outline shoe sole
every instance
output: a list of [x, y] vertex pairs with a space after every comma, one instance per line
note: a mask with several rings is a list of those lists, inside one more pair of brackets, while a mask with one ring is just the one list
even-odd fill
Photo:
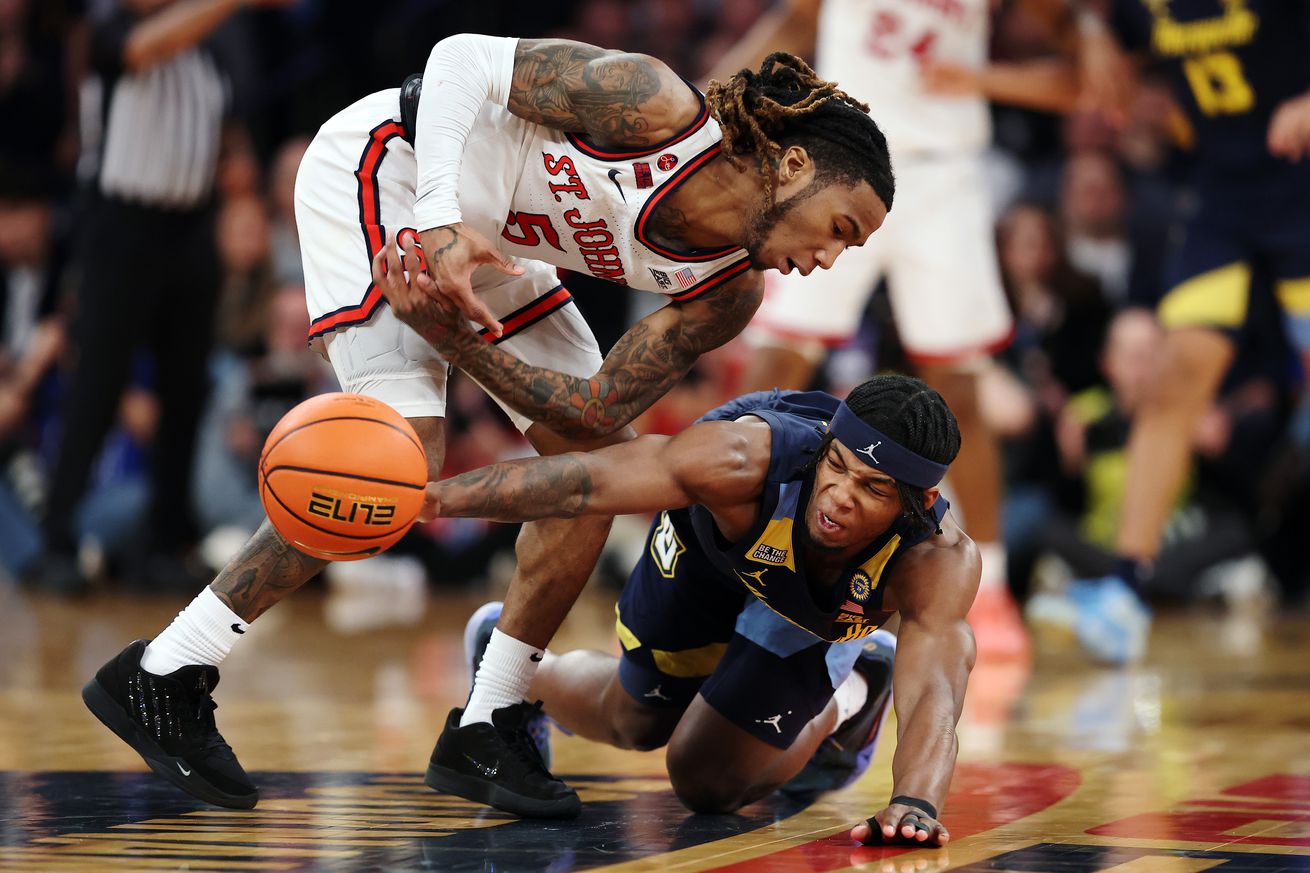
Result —
[[425, 775], [425, 784], [438, 792], [456, 796], [492, 807], [524, 818], [571, 819], [578, 817], [582, 808], [581, 800], [575, 795], [552, 801], [545, 801], [524, 796], [487, 781], [462, 774], [436, 764], [430, 764]]
[[216, 806], [235, 809], [252, 809], [260, 798], [257, 791], [247, 795], [231, 795], [217, 788], [198, 774], [188, 776], [179, 769], [186, 763], [183, 759], [170, 755], [148, 734], [136, 724], [122, 707], [94, 677], [82, 688], [82, 697], [86, 706], [96, 718], [139, 754], [152, 771], [189, 795]]

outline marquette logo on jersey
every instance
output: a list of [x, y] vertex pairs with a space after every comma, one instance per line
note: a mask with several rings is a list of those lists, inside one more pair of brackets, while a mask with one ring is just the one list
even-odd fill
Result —
[[852, 575], [850, 583], [850, 599], [857, 603], [865, 603], [869, 598], [873, 589], [873, 584], [869, 574], [862, 570], [858, 570]]
[[750, 557], [752, 559], [781, 565], [786, 563], [788, 555], [788, 550], [760, 543]]
[[1246, 0], [1223, 0], [1224, 13], [1220, 16], [1180, 22], [1171, 17], [1168, 0], [1146, 0], [1146, 5], [1154, 20], [1152, 31], [1152, 47], [1157, 54], [1171, 57], [1197, 55], [1225, 48], [1249, 44], [1254, 38], [1259, 26], [1259, 16], [1246, 7]]
[[665, 578], [670, 579], [674, 578], [678, 559], [686, 550], [675, 529], [668, 513], [664, 512], [651, 538], [650, 552], [657, 567]]
[[306, 511], [311, 515], [326, 519], [352, 523], [357, 522], [374, 526], [387, 526], [393, 522], [396, 509], [396, 502], [385, 498], [341, 492], [329, 489], [316, 489], [311, 492]]

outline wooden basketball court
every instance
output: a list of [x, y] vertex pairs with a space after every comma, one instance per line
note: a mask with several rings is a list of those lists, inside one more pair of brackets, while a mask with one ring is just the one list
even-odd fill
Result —
[[[362, 630], [368, 610], [309, 589], [260, 618], [222, 669], [218, 724], [262, 789], [258, 808], [243, 813], [204, 806], [150, 775], [138, 757], [83, 709], [81, 684], [128, 640], [158, 632], [185, 601], [104, 596], [69, 603], [0, 588], [0, 870], [386, 871], [811, 871], [1014, 871], [1160, 873], [1310, 871], [1310, 620], [1282, 618], [1222, 620], [1193, 614], [1161, 617], [1147, 664], [1127, 672], [1089, 669], [1067, 653], [1044, 649], [1033, 666], [979, 665], [961, 730], [961, 762], [943, 815], [955, 838], [944, 850], [864, 848], [847, 840], [847, 828], [880, 808], [890, 794], [890, 730], [870, 772], [855, 786], [805, 807], [774, 797], [733, 816], [694, 816], [679, 807], [663, 774], [663, 754], [622, 752], [557, 734], [555, 771], [576, 785], [586, 807], [576, 823], [531, 823], [434, 793], [422, 784], [423, 769], [447, 709], [462, 702], [467, 685], [460, 640], [463, 623], [482, 597], [445, 597], [429, 601], [417, 622]], [[613, 597], [597, 592], [580, 604], [554, 646], [612, 648]]]

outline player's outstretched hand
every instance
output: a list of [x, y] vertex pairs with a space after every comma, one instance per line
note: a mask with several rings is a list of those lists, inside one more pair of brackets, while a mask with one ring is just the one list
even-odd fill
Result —
[[480, 266], [489, 266], [507, 275], [518, 276], [523, 274], [523, 269], [515, 265], [481, 234], [462, 223], [425, 230], [421, 236], [423, 249], [427, 259], [427, 271], [434, 283], [430, 290], [440, 302], [463, 313], [467, 318], [488, 328], [497, 338], [503, 334], [503, 326], [472, 290], [471, 275]]
[[1295, 162], [1310, 154], [1310, 94], [1283, 101], [1276, 109], [1271, 119], [1267, 138], [1269, 150], [1273, 155], [1286, 158]]
[[850, 833], [850, 837], [866, 845], [918, 845], [928, 847], [943, 847], [950, 839], [948, 831], [940, 822], [923, 811], [903, 804], [892, 804], [865, 822], [855, 826]]

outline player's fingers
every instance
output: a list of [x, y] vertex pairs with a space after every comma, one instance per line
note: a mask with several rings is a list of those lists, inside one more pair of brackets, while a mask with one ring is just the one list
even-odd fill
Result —
[[868, 822], [864, 822], [854, 826], [850, 832], [850, 838], [861, 843], [868, 843], [869, 837], [873, 834], [873, 830]]
[[503, 326], [480, 299], [473, 292], [471, 286], [466, 286], [458, 290], [453, 300], [457, 307], [465, 316], [489, 329], [493, 335], [500, 337], [503, 333]]
[[947, 829], [943, 825], [938, 824], [936, 832], [937, 842], [940, 845], [946, 845], [950, 840], [950, 835]]
[[386, 280], [390, 287], [399, 292], [408, 291], [408, 285], [405, 279], [404, 269], [405, 269], [400, 250], [392, 243], [384, 247], [386, 270]]
[[515, 264], [502, 253], [493, 247], [488, 246], [483, 252], [481, 258], [482, 263], [486, 263], [491, 265], [501, 272], [511, 276], [521, 276], [525, 270], [520, 266]]

